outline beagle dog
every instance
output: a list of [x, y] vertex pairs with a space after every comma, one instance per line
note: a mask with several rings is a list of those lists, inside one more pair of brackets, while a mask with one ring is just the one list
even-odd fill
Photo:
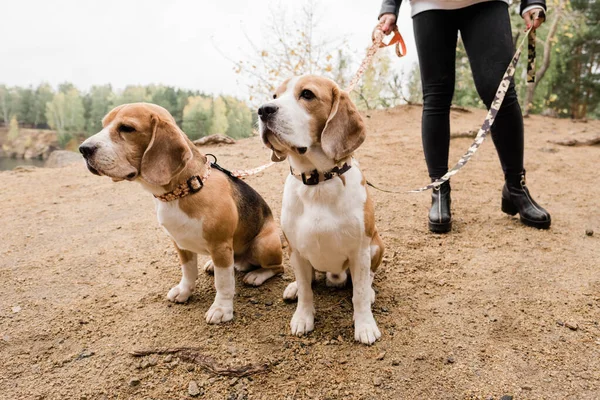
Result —
[[117, 181], [136, 181], [154, 197], [158, 221], [173, 241], [181, 262], [182, 277], [180, 282], [168, 292], [167, 297], [172, 302], [186, 302], [195, 288], [197, 276], [197, 254], [209, 255], [211, 259], [204, 268], [209, 272], [214, 271], [216, 294], [214, 302], [206, 314], [206, 322], [215, 324], [233, 319], [233, 299], [235, 290], [234, 267], [245, 272], [244, 282], [257, 287], [271, 277], [282, 272], [282, 247], [278, 228], [269, 207], [260, 195], [244, 182], [212, 166], [208, 160], [178, 127], [168, 111], [156, 104], [136, 103], [117, 106], [104, 117], [102, 130], [85, 141], [79, 148], [85, 159], [89, 170], [96, 175], [106, 175]]
[[348, 95], [329, 79], [310, 75], [288, 79], [276, 91], [272, 100], [259, 108], [259, 126], [262, 140], [272, 151], [272, 161], [282, 161], [288, 157], [291, 170], [284, 187], [281, 220], [282, 229], [289, 244], [291, 262], [296, 278], [285, 290], [283, 299], [299, 301], [291, 322], [291, 333], [299, 336], [314, 330], [314, 310], [311, 284], [316, 271], [325, 272], [327, 286], [344, 287], [350, 272], [353, 286], [355, 340], [367, 344], [373, 344], [381, 335], [371, 310], [375, 297], [372, 287], [373, 276], [382, 259], [384, 246], [375, 226], [374, 207], [366, 186], [366, 180], [352, 154], [365, 140], [365, 127], [361, 117]]

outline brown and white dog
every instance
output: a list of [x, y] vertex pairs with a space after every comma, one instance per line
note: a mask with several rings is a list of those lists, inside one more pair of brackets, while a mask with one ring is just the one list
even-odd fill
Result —
[[127, 180], [139, 182], [143, 188], [154, 195], [158, 221], [172, 239], [181, 260], [182, 277], [180, 283], [168, 292], [168, 300], [175, 302], [185, 302], [194, 291], [198, 274], [197, 254], [210, 255], [212, 261], [205, 266], [206, 271], [214, 269], [216, 296], [214, 302], [206, 314], [206, 322], [211, 323], [227, 322], [233, 318], [233, 299], [235, 290], [234, 265], [241, 271], [248, 271], [243, 280], [248, 284], [258, 286], [271, 277], [282, 272], [282, 247], [278, 229], [269, 207], [259, 194], [242, 181], [211, 167], [207, 159], [178, 127], [169, 112], [160, 106], [146, 103], [118, 105], [103, 118], [103, 130], [84, 141], [80, 148], [92, 173], [111, 177], [115, 181]]
[[290, 257], [296, 279], [284, 292], [284, 299], [298, 299], [298, 305], [291, 321], [291, 332], [297, 336], [313, 331], [315, 314], [311, 284], [315, 271], [326, 272], [327, 286], [342, 286], [346, 284], [348, 270], [352, 278], [355, 334], [355, 339], [366, 344], [374, 343], [381, 335], [371, 311], [375, 296], [372, 286], [373, 274], [381, 262], [384, 247], [375, 225], [373, 204], [369, 196], [365, 178], [352, 154], [365, 140], [365, 128], [362, 119], [348, 95], [329, 79], [315, 76], [302, 76], [287, 80], [278, 88], [272, 100], [259, 108], [259, 125], [263, 142], [273, 151], [272, 158], [276, 162], [288, 158], [291, 169], [284, 186], [281, 220], [282, 228], [290, 246]]

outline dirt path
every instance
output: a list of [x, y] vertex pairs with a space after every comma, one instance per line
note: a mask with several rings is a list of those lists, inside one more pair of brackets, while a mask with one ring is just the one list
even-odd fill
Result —
[[[316, 331], [304, 339], [290, 336], [288, 324], [295, 306], [281, 301], [282, 290], [293, 277], [286, 259], [286, 273], [258, 289], [246, 287], [238, 280], [234, 322], [208, 327], [203, 316], [214, 295], [212, 277], [201, 274], [196, 291], [187, 305], [171, 305], [165, 293], [180, 280], [176, 254], [155, 219], [151, 197], [136, 184], [118, 183], [91, 175], [81, 166], [0, 174], [0, 399], [179, 399], [188, 397], [188, 382], [198, 382], [200, 397], [211, 399], [434, 399], [490, 399], [512, 394], [517, 399], [598, 399], [600, 395], [600, 179], [597, 174], [600, 152], [598, 147], [567, 148], [546, 143], [582, 130], [598, 133], [600, 122], [579, 123], [534, 117], [527, 120], [526, 164], [532, 193], [552, 213], [553, 225], [549, 232], [528, 228], [500, 212], [501, 170], [491, 141], [486, 142], [474, 160], [453, 181], [454, 230], [449, 235], [437, 236], [427, 232], [428, 194], [394, 195], [374, 191], [378, 226], [388, 250], [374, 283], [378, 295], [373, 311], [384, 336], [372, 348], [353, 343], [351, 290], [332, 291], [319, 284], [316, 289]], [[420, 108], [403, 107], [369, 114], [369, 136], [358, 156], [369, 179], [383, 186], [414, 188], [427, 182], [419, 135]], [[274, 362], [269, 372], [246, 378], [218, 377], [169, 355], [134, 358], [128, 352], [142, 348], [192, 346], [226, 365]], [[250, 167], [263, 163], [269, 156], [256, 137], [232, 146], [206, 148], [226, 167]], [[248, 179], [279, 215], [287, 164]], [[482, 110], [471, 113], [452, 113], [453, 131], [473, 130], [484, 117]], [[457, 160], [471, 139], [452, 140], [451, 160]], [[586, 237], [586, 228], [597, 232]]]

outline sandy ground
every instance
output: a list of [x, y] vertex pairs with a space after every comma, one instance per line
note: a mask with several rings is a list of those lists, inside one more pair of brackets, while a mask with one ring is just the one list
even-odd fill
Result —
[[[189, 382], [196, 381], [201, 399], [498, 399], [507, 394], [517, 399], [600, 399], [600, 180], [597, 174], [600, 152], [598, 147], [569, 148], [549, 144], [546, 140], [600, 131], [600, 122], [577, 123], [534, 116], [526, 121], [526, 165], [532, 194], [552, 213], [553, 225], [548, 232], [525, 227], [500, 211], [501, 172], [491, 140], [487, 142], [471, 162], [453, 181], [454, 229], [442, 237], [428, 232], [426, 222], [430, 194], [390, 194], [374, 192], [378, 228], [388, 249], [374, 284], [378, 296], [373, 311], [383, 338], [370, 348], [353, 342], [351, 289], [331, 290], [316, 284], [316, 329], [306, 338], [291, 337], [288, 324], [296, 305], [282, 302], [282, 291], [293, 278], [287, 259], [285, 274], [258, 288], [245, 287], [238, 276], [234, 321], [218, 326], [208, 326], [203, 317], [214, 297], [213, 277], [201, 273], [196, 291], [188, 304], [176, 305], [166, 301], [166, 293], [180, 278], [177, 258], [169, 239], [156, 222], [152, 198], [136, 184], [114, 182], [88, 173], [83, 166], [0, 172], [0, 399], [187, 399]], [[428, 182], [419, 139], [420, 107], [403, 107], [368, 114], [369, 138], [357, 154], [369, 179], [383, 186], [411, 189]], [[239, 379], [214, 375], [175, 356], [160, 355], [135, 358], [129, 353], [137, 349], [192, 346], [224, 365], [273, 363], [267, 372]], [[260, 165], [269, 157], [256, 137], [231, 146], [208, 147], [224, 167], [239, 168]], [[278, 217], [287, 163], [246, 180], [263, 195]], [[453, 132], [476, 128], [485, 114], [478, 109], [471, 113], [452, 112]], [[470, 139], [452, 140], [451, 160], [456, 160], [470, 143]], [[586, 228], [597, 232], [587, 237]]]

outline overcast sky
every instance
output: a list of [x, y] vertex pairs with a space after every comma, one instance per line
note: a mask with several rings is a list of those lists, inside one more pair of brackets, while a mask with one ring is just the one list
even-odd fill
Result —
[[[53, 85], [68, 81], [85, 90], [92, 85], [110, 83], [116, 90], [132, 84], [163, 84], [215, 94], [230, 94], [247, 98], [248, 91], [233, 71], [231, 62], [224, 58], [215, 48], [235, 59], [249, 47], [242, 33], [247, 33], [257, 44], [261, 44], [267, 31], [265, 27], [271, 17], [270, 9], [280, 3], [276, 0], [230, 0], [224, 1], [202, 0], [117, 0], [3, 0], [1, 9], [3, 16], [0, 25], [0, 82], [8, 85], [35, 86], [44, 80]], [[316, 0], [322, 34], [333, 39], [345, 38], [356, 61], [362, 59], [380, 8], [381, 1]], [[408, 5], [404, 5], [401, 10], [400, 29], [407, 43], [409, 56], [394, 62], [396, 68], [409, 67], [417, 60]], [[295, 7], [300, 1], [281, 0], [287, 7]], [[290, 8], [287, 14], [294, 15], [297, 10]]]

